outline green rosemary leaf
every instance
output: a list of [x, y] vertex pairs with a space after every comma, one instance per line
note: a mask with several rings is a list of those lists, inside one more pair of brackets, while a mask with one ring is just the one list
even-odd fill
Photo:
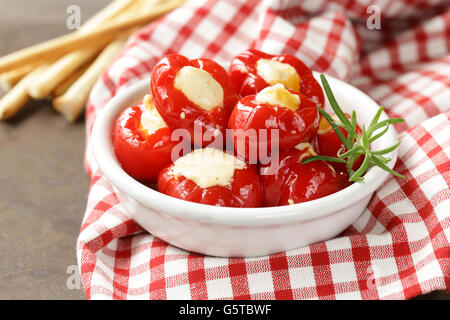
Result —
[[347, 161], [346, 160], [333, 157], [323, 156], [317, 155], [319, 156], [312, 156], [307, 158], [302, 161], [302, 164], [306, 164], [311, 162], [320, 160], [321, 161], [327, 161], [341, 163], [347, 163]]
[[369, 127], [368, 131], [372, 134], [375, 131], [381, 128], [386, 125], [390, 125], [392, 124], [404, 122], [404, 119], [400, 118], [390, 118], [377, 123]]
[[357, 146], [352, 149], [346, 152], [341, 154], [339, 149], [337, 156], [340, 158], [347, 158], [351, 156], [355, 155], [359, 153], [360, 154], [364, 154], [364, 151], [362, 146]]
[[356, 133], [357, 123], [356, 114], [355, 110], [353, 110], [351, 116], [351, 122], [353, 129], [354, 127], [354, 129]]
[[329, 114], [323, 109], [319, 107], [318, 110], [322, 115], [330, 124], [333, 129], [336, 133], [341, 141], [348, 150], [349, 147], [347, 141], [343, 133], [337, 124]]
[[385, 157], [382, 155], [377, 155], [373, 154], [373, 151], [372, 153], [373, 157], [384, 163], [388, 163], [390, 161], [389, 157]]
[[365, 128], [365, 125], [363, 125], [362, 134], [362, 139], [364, 150], [365, 150], [367, 154], [367, 150], [368, 151], [370, 147], [369, 138], [368, 134]]
[[371, 122], [369, 127], [377, 123], [378, 122], [383, 110], [383, 108], [384, 107], [380, 106], [373, 118]]
[[397, 143], [390, 147], [384, 149], [373, 151], [372, 150], [372, 154], [379, 155], [381, 155], [391, 152], [397, 148], [400, 144], [400, 142]]
[[323, 74], [321, 74], [320, 79], [321, 77], [322, 84], [323, 86], [328, 99], [333, 110], [337, 116], [346, 127], [347, 132], [351, 132], [353, 130], [350, 122], [345, 114], [339, 106], [332, 92], [328, 82]]
[[[370, 143], [376, 140], [382, 136], [387, 132], [389, 128], [389, 124], [386, 124], [385, 129], [369, 139], [369, 141]], [[372, 133], [373, 135], [373, 132]]]
[[345, 130], [346, 126], [340, 122], [335, 122], [337, 121], [333, 122], [339, 127]]
[[394, 175], [398, 177], [404, 178], [406, 177], [402, 175], [391, 169], [385, 164], [378, 159], [379, 158], [374, 158], [373, 160], [377, 166], [393, 175]]
[[369, 166], [370, 155], [369, 152], [366, 152], [364, 160], [360, 167], [354, 172], [351, 176], [349, 180], [353, 182], [361, 181], [362, 179], [361, 175], [362, 176], [365, 173]]

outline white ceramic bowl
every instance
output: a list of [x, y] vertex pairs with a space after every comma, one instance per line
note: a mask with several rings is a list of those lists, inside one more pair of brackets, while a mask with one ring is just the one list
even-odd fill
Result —
[[[363, 182], [354, 184], [334, 194], [312, 201], [286, 206], [262, 208], [239, 208], [217, 207], [189, 202], [171, 197], [149, 188], [135, 180], [122, 169], [116, 158], [113, 148], [111, 136], [114, 119], [127, 107], [140, 102], [143, 96], [149, 92], [149, 80], [145, 79], [119, 92], [103, 109], [97, 119], [92, 134], [92, 146], [95, 159], [104, 176], [111, 182], [118, 197], [131, 217], [147, 231], [173, 245], [191, 251], [214, 256], [235, 257], [248, 257], [265, 255], [300, 247], [335, 237], [357, 219], [366, 207], [374, 191], [385, 181], [389, 174], [378, 168], [371, 168], [366, 174]], [[359, 125], [369, 122], [379, 107], [370, 97], [354, 87], [330, 76], [326, 76], [341, 108], [346, 112], [356, 111]], [[397, 142], [395, 130], [391, 127], [386, 134], [372, 144], [372, 148], [379, 149], [388, 147]], [[387, 155], [392, 159], [388, 165], [392, 169], [398, 155], [395, 151]], [[388, 118], [384, 112], [380, 119]]]

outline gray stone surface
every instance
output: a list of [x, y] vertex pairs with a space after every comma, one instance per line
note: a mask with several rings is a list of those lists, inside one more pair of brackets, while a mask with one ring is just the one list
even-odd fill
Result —
[[33, 103], [28, 106], [28, 111], [22, 113], [16, 121], [0, 124], [0, 189], [0, 299], [47, 299], [84, 298], [83, 290], [68, 290], [66, 286], [67, 268], [71, 265], [76, 265], [75, 244], [85, 206], [89, 182], [83, 171], [82, 162], [84, 143], [84, 127], [82, 123], [69, 124], [52, 110], [48, 103]]
[[[69, 290], [66, 285], [68, 267], [76, 264], [76, 241], [85, 207], [89, 184], [88, 178], [84, 171], [82, 159], [85, 141], [83, 120], [73, 125], [68, 123], [54, 111], [48, 101], [30, 102], [23, 111], [14, 119], [0, 124], [0, 299], [85, 299], [82, 288]], [[66, 9], [68, 5], [77, 4], [81, 9], [82, 22], [106, 4], [108, 0], [77, 0], [48, 0], [32, 1], [26, 0], [6, 1], [2, 0], [0, 14], [0, 56], [19, 49], [68, 32], [66, 25]]]
[[[85, 299], [82, 289], [68, 289], [66, 285], [69, 274], [66, 273], [69, 267], [76, 264], [75, 245], [85, 207], [89, 182], [82, 165], [84, 142], [84, 126], [83, 121], [73, 124], [68, 123], [52, 109], [48, 101], [30, 103], [14, 120], [0, 123], [0, 299]], [[0, 55], [4, 54], [67, 32], [65, 24], [67, 6], [73, 4], [80, 5], [83, 21], [106, 4], [108, 0], [41, 0], [37, 1], [21, 0], [9, 1], [1, 0], [0, 21]], [[419, 297], [423, 299], [450, 299], [450, 294], [439, 292]]]

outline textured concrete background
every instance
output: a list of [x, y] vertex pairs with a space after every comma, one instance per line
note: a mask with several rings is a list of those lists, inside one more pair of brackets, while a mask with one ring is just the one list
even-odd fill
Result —
[[[48, 102], [31, 102], [16, 119], [0, 124], [0, 299], [84, 299], [83, 289], [67, 289], [66, 282], [69, 276], [67, 269], [76, 264], [75, 245], [85, 207], [89, 182], [82, 165], [84, 142], [84, 126], [83, 121], [73, 124], [68, 123], [52, 109]], [[67, 6], [73, 4], [80, 5], [83, 22], [106, 4], [108, 0], [41, 0], [37, 1], [23, 0], [8, 1], [0, 0], [0, 56], [13, 51], [68, 32], [65, 24]], [[450, 294], [436, 292], [419, 298], [423, 299], [450, 299]]]

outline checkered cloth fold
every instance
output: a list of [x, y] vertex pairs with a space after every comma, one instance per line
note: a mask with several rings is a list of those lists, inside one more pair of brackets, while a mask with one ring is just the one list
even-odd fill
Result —
[[[192, 1], [160, 20], [146, 27], [131, 39], [122, 54], [95, 85], [86, 112], [87, 129], [86, 168], [92, 180], [87, 207], [77, 245], [77, 254], [86, 296], [90, 299], [316, 299], [405, 299], [435, 290], [450, 290], [450, 88], [450, 12], [447, 1], [411, 1], [401, 0], [373, 1], [375, 7], [362, 0], [309, 1], [208, 0]], [[147, 233], [131, 219], [94, 162], [91, 154], [90, 133], [98, 111], [120, 90], [143, 78], [148, 78], [154, 64], [167, 53], [181, 53], [191, 58], [200, 57], [213, 58], [226, 67], [233, 56], [251, 46], [273, 54], [286, 53], [296, 55], [313, 69], [341, 78], [362, 89], [386, 109], [390, 116], [401, 116], [407, 121], [397, 126], [401, 142], [396, 170], [405, 175], [406, 179], [391, 177], [377, 190], [367, 209], [345, 232], [335, 239], [286, 252], [258, 258], [214, 258], [187, 252], [172, 246]], [[381, 15], [381, 29], [368, 29], [368, 21], [374, 22], [378, 11]]]

